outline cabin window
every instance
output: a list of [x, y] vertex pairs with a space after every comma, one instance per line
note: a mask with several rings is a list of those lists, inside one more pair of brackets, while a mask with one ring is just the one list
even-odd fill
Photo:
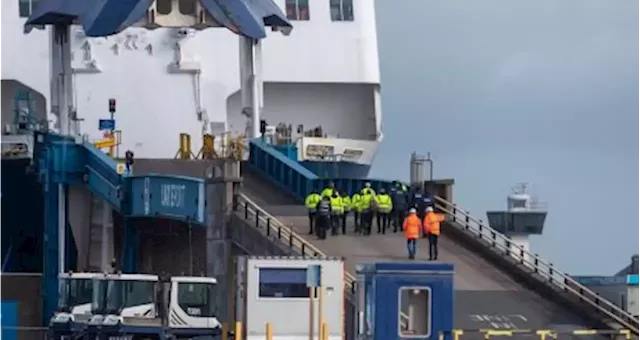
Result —
[[188, 315], [196, 317], [215, 317], [215, 284], [209, 283], [188, 283], [180, 282], [178, 285], [178, 303], [181, 309], [185, 311]]
[[398, 292], [398, 333], [401, 338], [423, 338], [430, 337], [431, 333], [431, 307], [432, 303], [431, 298], [431, 289], [428, 287], [401, 287]]
[[196, 1], [198, 0], [179, 0], [178, 4], [179, 10], [180, 13], [184, 15], [194, 15], [196, 11]]
[[259, 284], [259, 298], [308, 298], [310, 291], [306, 284], [307, 272], [307, 268], [258, 268]]
[[167, 15], [171, 13], [172, 11], [172, 0], [156, 0], [156, 7], [157, 13], [163, 15]]
[[19, 2], [19, 16], [22, 17], [29, 17], [33, 12], [33, 11], [40, 2], [42, 0], [18, 0]]
[[306, 21], [310, 20], [309, 7], [309, 0], [286, 0], [286, 10], [287, 18], [291, 20]]
[[330, 0], [330, 7], [331, 17], [332, 21], [354, 21], [353, 4], [353, 0]]

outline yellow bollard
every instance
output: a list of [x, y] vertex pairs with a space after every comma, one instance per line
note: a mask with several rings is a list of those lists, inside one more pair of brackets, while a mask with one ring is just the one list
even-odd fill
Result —
[[464, 333], [464, 331], [462, 330], [453, 330], [452, 332], [454, 340], [459, 340], [460, 338]]
[[325, 323], [323, 323], [321, 329], [322, 327], [322, 333], [321, 331], [322, 336], [322, 340], [328, 340], [329, 338], [329, 332], [328, 325]]
[[273, 333], [272, 324], [270, 323], [266, 323], [266, 340], [272, 340], [273, 338]]
[[242, 323], [238, 321], [235, 324], [234, 334], [235, 336], [235, 340], [241, 340], [243, 339], [242, 332]]
[[223, 323], [222, 325], [222, 329], [221, 340], [227, 340], [228, 338], [228, 325], [229, 327], [228, 323]]

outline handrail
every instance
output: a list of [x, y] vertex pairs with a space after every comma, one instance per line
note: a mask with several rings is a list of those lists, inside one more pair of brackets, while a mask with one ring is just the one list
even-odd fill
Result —
[[[293, 250], [301, 256], [316, 257], [329, 257], [319, 249], [311, 244], [289, 227], [286, 226], [273, 216], [260, 207], [246, 195], [240, 194], [238, 198], [238, 203], [243, 206], [245, 219], [249, 219], [249, 215], [254, 215], [256, 220], [255, 225], [258, 228], [262, 228], [258, 222], [262, 222], [266, 228], [266, 233], [268, 237], [274, 236], [279, 240], [286, 244]], [[345, 271], [344, 275], [345, 281], [345, 288], [352, 293], [355, 291], [355, 277], [351, 274]]]
[[[240, 194], [234, 208], [235, 212], [242, 206], [244, 213], [244, 217], [247, 221], [250, 215], [254, 216], [256, 229], [260, 229], [264, 227], [267, 237], [273, 236], [286, 245], [292, 250], [302, 256], [313, 257], [329, 257], [307, 241], [301, 236], [260, 207], [246, 195]], [[356, 286], [355, 287], [356, 278], [348, 272], [344, 272], [344, 285], [346, 290], [352, 294], [355, 294]], [[409, 316], [401, 312], [400, 315], [400, 322], [404, 328], [408, 324]], [[260, 226], [261, 222], [265, 226]]]
[[568, 275], [558, 270], [552, 263], [542, 259], [538, 254], [534, 254], [521, 247], [518, 249], [512, 245], [511, 240], [501, 233], [495, 230], [480, 220], [473, 218], [469, 213], [462, 210], [452, 203], [435, 195], [436, 207], [451, 217], [454, 225], [461, 226], [462, 230], [485, 242], [486, 246], [494, 248], [503, 255], [513, 257], [519, 265], [533, 271], [532, 276], [538, 276], [545, 280], [546, 284], [574, 295], [581, 300], [589, 304], [635, 334], [638, 335], [638, 322], [635, 317], [607, 300], [602, 298], [596, 293], [579, 283]]

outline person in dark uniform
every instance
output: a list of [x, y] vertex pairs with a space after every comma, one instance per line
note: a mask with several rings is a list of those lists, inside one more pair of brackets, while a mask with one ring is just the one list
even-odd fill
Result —
[[[421, 221], [423, 221], [426, 215], [426, 211], [428, 207], [432, 206], [432, 202], [428, 195], [424, 194], [418, 188], [414, 192], [412, 199], [411, 207], [416, 208], [417, 214]], [[427, 237], [426, 233], [423, 233], [423, 237]]]
[[319, 239], [326, 239], [326, 233], [331, 224], [331, 203], [329, 197], [323, 196], [320, 202], [317, 204], [315, 218], [316, 216], [316, 232]]
[[392, 198], [393, 208], [391, 214], [391, 222], [393, 226], [393, 232], [395, 233], [399, 230], [401, 230], [404, 219], [409, 208], [409, 198], [406, 191], [401, 188], [393, 187], [390, 191], [390, 195]]

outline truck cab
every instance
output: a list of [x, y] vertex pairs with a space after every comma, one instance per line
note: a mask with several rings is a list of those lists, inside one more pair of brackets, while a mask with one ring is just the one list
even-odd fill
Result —
[[95, 280], [105, 275], [101, 273], [76, 273], [70, 272], [59, 274], [59, 292], [58, 309], [54, 314], [50, 322], [50, 331], [55, 334], [60, 335], [67, 335], [81, 330], [89, 321], [92, 315], [92, 303], [95, 284]]

